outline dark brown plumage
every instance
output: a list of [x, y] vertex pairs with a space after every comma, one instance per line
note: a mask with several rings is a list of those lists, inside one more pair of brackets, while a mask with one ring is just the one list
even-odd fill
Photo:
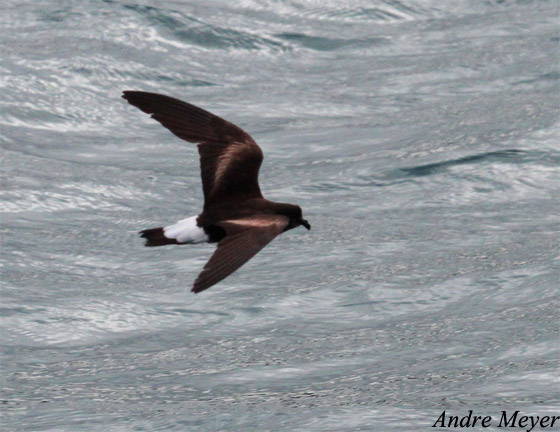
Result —
[[301, 225], [310, 230], [310, 225], [302, 216], [301, 207], [294, 205], [268, 201], [262, 196], [258, 182], [258, 175], [263, 157], [262, 150], [247, 133], [235, 125], [198, 107], [164, 95], [135, 91], [124, 91], [123, 98], [155, 119], [177, 136], [189, 142], [198, 143], [204, 197], [205, 201], [203, 211], [200, 215], [180, 221], [170, 226], [142, 230], [140, 235], [146, 239], [146, 246], [160, 246], [170, 244], [185, 244], [201, 242], [218, 242], [218, 247], [194, 283], [192, 291], [198, 293], [219, 282], [239, 268], [256, 254], [278, 235], [283, 232]]

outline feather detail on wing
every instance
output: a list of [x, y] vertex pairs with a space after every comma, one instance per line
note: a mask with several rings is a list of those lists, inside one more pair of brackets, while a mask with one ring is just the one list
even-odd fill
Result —
[[258, 174], [263, 157], [262, 150], [247, 133], [237, 126], [211, 113], [193, 105], [168, 96], [153, 93], [137, 91], [125, 91], [122, 98], [151, 116], [178, 137], [189, 142], [199, 143], [198, 148], [200, 156], [202, 182], [205, 199], [205, 206], [218, 199], [233, 195], [242, 198], [262, 198], [258, 182]]
[[284, 231], [289, 221], [288, 217], [276, 215], [258, 215], [247, 218], [224, 221], [217, 224], [226, 230], [227, 236], [220, 241], [216, 250], [196, 280], [192, 289], [195, 293], [201, 292], [222, 280], [238, 269], [253, 257], [278, 235]]

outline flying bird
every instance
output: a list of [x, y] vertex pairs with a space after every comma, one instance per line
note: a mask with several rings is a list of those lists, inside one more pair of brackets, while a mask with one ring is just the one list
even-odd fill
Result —
[[140, 235], [147, 240], [144, 246], [153, 247], [173, 244], [218, 243], [217, 248], [194, 282], [192, 292], [198, 293], [216, 284], [238, 269], [254, 256], [278, 235], [301, 225], [310, 230], [310, 224], [302, 216], [302, 209], [296, 205], [269, 201], [262, 196], [258, 182], [258, 174], [263, 158], [262, 150], [247, 133], [237, 126], [211, 113], [193, 105], [165, 95], [139, 91], [124, 91], [122, 97], [131, 104], [148, 114], [181, 139], [198, 145], [204, 201], [202, 213], [179, 221], [168, 226], [141, 230]]

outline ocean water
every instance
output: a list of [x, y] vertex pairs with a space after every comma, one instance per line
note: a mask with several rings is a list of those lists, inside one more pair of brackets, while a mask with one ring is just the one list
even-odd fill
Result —
[[[441, 413], [491, 415], [495, 431], [501, 410], [544, 416], [560, 411], [558, 249], [560, 165], [559, 70], [559, 5], [558, 1], [312, 0], [174, 1], [3, 1], [1, 7], [0, 138], [2, 145], [1, 271], [2, 431], [382, 431], [429, 430]], [[171, 223], [201, 211], [202, 197], [196, 146], [183, 142], [119, 97], [126, 89], [160, 92], [194, 103], [244, 127], [262, 147], [261, 189], [269, 199], [300, 204], [313, 230], [296, 229], [279, 237], [239, 271], [204, 293], [192, 295], [189, 288], [215, 246], [144, 248], [138, 230]]]

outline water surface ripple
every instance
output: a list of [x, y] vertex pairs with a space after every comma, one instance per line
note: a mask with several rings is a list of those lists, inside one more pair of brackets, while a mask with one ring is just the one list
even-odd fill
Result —
[[[282, 0], [121, 2], [5, 1], [0, 18], [2, 43], [0, 133], [2, 148], [2, 281], [1, 304], [3, 430], [18, 431], [287, 431], [427, 430], [442, 412], [498, 416], [502, 409], [546, 416], [559, 408], [558, 198], [560, 150], [558, 1], [331, 0], [316, 2]], [[241, 270], [207, 292], [193, 297], [189, 287], [213, 250], [208, 244], [181, 248], [143, 248], [136, 231], [198, 213], [202, 202], [196, 146], [182, 142], [119, 98], [123, 89], [163, 92], [205, 107], [249, 130], [265, 152], [260, 185], [269, 199], [301, 204], [314, 229], [293, 231], [281, 236]]]

